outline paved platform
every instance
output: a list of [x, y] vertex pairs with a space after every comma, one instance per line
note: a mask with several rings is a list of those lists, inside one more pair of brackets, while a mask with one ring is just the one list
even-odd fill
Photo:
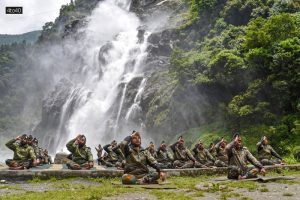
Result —
[[[0, 166], [0, 179], [9, 180], [29, 180], [33, 178], [37, 177], [41, 179], [48, 179], [52, 177], [59, 178], [85, 177], [121, 177], [123, 174], [123, 170], [118, 170], [114, 168], [105, 168], [102, 166], [96, 166], [90, 170], [70, 170], [65, 167], [65, 165], [53, 164], [54, 165], [42, 166], [26, 170], [20, 170], [16, 171], [10, 170], [4, 166]], [[162, 170], [167, 173], [167, 176], [188, 176], [211, 175], [219, 175], [226, 174], [228, 168], [199, 168], [201, 169], [193, 168], [187, 169], [168, 169]], [[295, 165], [271, 166], [264, 167], [269, 171], [273, 171], [283, 169], [300, 170], [300, 164]]]

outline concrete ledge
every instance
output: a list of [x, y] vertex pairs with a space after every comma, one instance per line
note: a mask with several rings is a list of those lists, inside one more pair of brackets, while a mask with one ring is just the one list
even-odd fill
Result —
[[[227, 168], [225, 167], [222, 167], [218, 168], [199, 168], [181, 169], [170, 169], [162, 170], [166, 172], [168, 176], [191, 176], [210, 175], [223, 175], [227, 173]], [[273, 166], [265, 166], [265, 169], [268, 171], [274, 171], [287, 169], [292, 170], [300, 171], [300, 164], [296, 164], [298, 165], [291, 165]]]
[[[49, 169], [45, 170], [41, 169], [26, 170], [14, 171], [6, 169], [2, 169], [0, 172], [0, 179], [9, 180], [29, 180], [33, 178], [37, 177], [41, 179], [48, 179], [52, 177], [59, 178], [63, 178], [84, 177], [86, 178], [91, 177], [95, 178], [98, 177], [121, 177], [123, 174], [123, 170], [109, 169], [82, 170], [74, 171], [75, 170], [63, 169], [56, 170], [54, 169]], [[189, 176], [212, 175], [221, 175], [227, 173], [227, 168], [191, 168], [187, 169], [168, 169], [162, 170], [167, 173], [167, 176]], [[267, 171], [275, 171], [284, 169], [295, 170], [297, 171], [300, 170], [300, 164], [295, 165], [273, 166], [266, 166]]]
[[1, 170], [0, 173], [0, 179], [9, 180], [30, 180], [34, 178], [47, 179], [52, 178], [50, 177], [61, 178], [68, 178], [81, 177], [85, 178], [94, 177], [92, 178], [101, 177], [121, 177], [123, 174], [123, 170], [109, 170], [111, 169], [103, 170], [80, 170], [76, 171], [64, 169], [65, 170], [22, 170], [18, 171], [6, 170]]

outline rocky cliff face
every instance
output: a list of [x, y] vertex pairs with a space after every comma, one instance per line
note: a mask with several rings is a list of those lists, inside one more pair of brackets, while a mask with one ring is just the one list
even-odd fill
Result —
[[[142, 63], [140, 75], [133, 78], [128, 82], [124, 82], [119, 84], [115, 100], [108, 109], [105, 121], [106, 137], [102, 137], [105, 142], [113, 138], [112, 132], [122, 132], [124, 136], [133, 129], [139, 130], [147, 133], [148, 137], [157, 140], [166, 139], [179, 132], [193, 126], [199, 125], [203, 120], [202, 106], [206, 103], [199, 104], [199, 102], [205, 102], [205, 98], [198, 94], [201, 92], [192, 87], [185, 89], [180, 88], [169, 74], [170, 56], [175, 46], [180, 46], [182, 42], [182, 37], [177, 28], [183, 23], [181, 14], [186, 11], [186, 6], [181, 0], [133, 0], [130, 6], [130, 10], [136, 14], [141, 21], [142, 26], [138, 27], [138, 32], [136, 36], [139, 43], [143, 43], [146, 37], [147, 43], [146, 50], [147, 54]], [[84, 104], [90, 94], [87, 92], [85, 97], [80, 96], [80, 88], [75, 88], [74, 79], [70, 78], [68, 79], [62, 79], [49, 94], [43, 102], [43, 109], [41, 121], [35, 129], [35, 132], [43, 137], [42, 143], [52, 151], [56, 151], [59, 145], [58, 137], [62, 142], [68, 138], [66, 129], [70, 119], [78, 107], [78, 105]], [[48, 31], [44, 31], [41, 39], [41, 43], [48, 39], [56, 41], [57, 39], [66, 40], [66, 36], [77, 39], [86, 23], [88, 15], [99, 1], [81, 1], [76, 1], [75, 6], [71, 12], [67, 13], [61, 11], [61, 15]], [[98, 64], [99, 62], [98, 78], [101, 79], [105, 70], [104, 66], [108, 63], [108, 53], [114, 48], [112, 42], [108, 42], [100, 48], [96, 57]], [[132, 71], [137, 59], [129, 59], [126, 64], [125, 71]], [[84, 70], [79, 72], [73, 73], [83, 73]], [[57, 27], [65, 27], [61, 29]]]

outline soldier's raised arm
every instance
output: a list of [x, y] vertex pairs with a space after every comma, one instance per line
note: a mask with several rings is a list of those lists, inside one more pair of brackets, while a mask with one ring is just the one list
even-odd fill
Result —
[[77, 139], [77, 138], [70, 140], [66, 145], [67, 149], [71, 152], [73, 153], [76, 149], [76, 144], [75, 143]]
[[108, 153], [112, 150], [109, 148], [111, 145], [112, 144], [108, 144], [104, 146], [103, 145], [103, 149]]
[[175, 154], [176, 148], [176, 146], [178, 142], [176, 140], [176, 142], [171, 145], [170, 144], [170, 148]]
[[16, 149], [18, 145], [16, 143], [17, 139], [15, 138], [10, 140], [5, 144], [6, 146], [7, 147], [12, 150], [16, 150]]
[[205, 150], [206, 154], [209, 159], [210, 160], [214, 162], [215, 162], [215, 159], [208, 150]]
[[194, 148], [192, 150], [195, 156], [196, 154], [197, 156], [198, 150], [198, 148], [199, 144], [196, 144]]
[[235, 142], [233, 139], [233, 141], [227, 144], [225, 148], [226, 152], [229, 158], [230, 157], [232, 156], [232, 149], [234, 148], [234, 144]]
[[128, 146], [131, 140], [131, 135], [126, 137], [125, 137], [123, 141], [118, 144], [117, 147], [118, 148], [121, 150], [122, 155], [120, 156], [124, 155], [123, 156], [125, 159], [129, 153], [129, 148]]
[[218, 151], [219, 153], [221, 143], [225, 142], [224, 137], [222, 137], [220, 141], [215, 144], [215, 148], [218, 154]]
[[262, 137], [260, 141], [256, 144], [257, 146], [257, 150], [260, 151], [263, 147], [263, 143], [264, 137]]

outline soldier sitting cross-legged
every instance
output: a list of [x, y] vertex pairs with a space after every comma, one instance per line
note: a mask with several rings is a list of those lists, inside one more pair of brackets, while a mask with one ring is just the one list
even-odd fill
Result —
[[[250, 152], [247, 148], [242, 145], [242, 141], [241, 137], [237, 134], [236, 134], [233, 141], [226, 146], [226, 149], [228, 157], [229, 162], [228, 173], [228, 178], [231, 179], [241, 179], [252, 178], [256, 178], [258, 173], [260, 172], [261, 174], [265, 175], [266, 172], [263, 166]], [[255, 166], [252, 169], [247, 167], [247, 162], [249, 162]]]
[[14, 154], [13, 159], [10, 159], [6, 160], [6, 163], [9, 167], [9, 169], [14, 170], [22, 170], [26, 168], [28, 169], [37, 165], [36, 158], [36, 156], [33, 148], [29, 144], [30, 142], [28, 137], [25, 133], [24, 135], [16, 137], [16, 138], [11, 140], [6, 143], [6, 146], [14, 152]]
[[93, 158], [90, 147], [87, 147], [86, 144], [86, 137], [83, 135], [79, 135], [74, 139], [73, 139], [67, 143], [66, 147], [71, 153], [71, 160], [67, 163], [67, 167], [70, 169], [75, 170], [85, 169], [89, 169], [93, 168], [94, 163], [93, 162]]
[[[125, 163], [124, 174], [122, 177], [122, 184], [147, 184], [156, 183], [160, 177], [163, 182], [165, 178], [165, 173], [160, 171], [160, 167], [156, 160], [153, 158], [149, 152], [141, 147], [141, 137], [139, 132], [134, 131], [131, 136], [126, 137], [119, 145], [125, 157], [126, 162]], [[148, 165], [154, 168], [156, 172], [149, 171]]]

